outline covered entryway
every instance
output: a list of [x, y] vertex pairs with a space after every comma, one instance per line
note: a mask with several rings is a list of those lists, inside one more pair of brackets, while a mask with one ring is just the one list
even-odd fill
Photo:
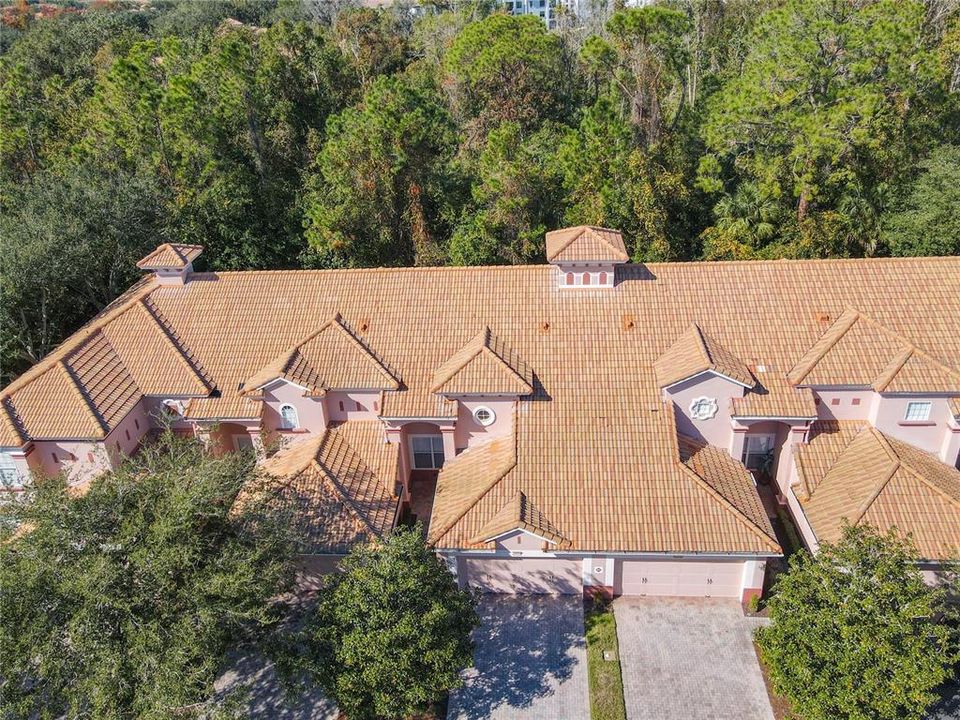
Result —
[[621, 560], [617, 563], [614, 591], [616, 595], [641, 596], [675, 596], [740, 598], [744, 568], [743, 561], [726, 562], [722, 561]]
[[582, 561], [576, 559], [554, 558], [465, 558], [462, 562], [462, 567], [465, 572], [467, 584], [472, 588], [487, 593], [530, 594], [558, 594], [565, 595], [582, 593]]

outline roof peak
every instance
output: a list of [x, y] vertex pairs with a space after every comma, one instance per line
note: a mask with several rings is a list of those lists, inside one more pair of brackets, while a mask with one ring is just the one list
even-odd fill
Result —
[[548, 262], [555, 263], [602, 262], [616, 264], [628, 262], [629, 257], [624, 244], [621, 232], [614, 229], [585, 225], [581, 225], [547, 232], [545, 237], [546, 245], [546, 255]]

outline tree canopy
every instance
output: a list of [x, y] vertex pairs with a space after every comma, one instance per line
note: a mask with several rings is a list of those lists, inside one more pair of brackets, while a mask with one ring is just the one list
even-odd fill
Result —
[[[348, 0], [230, 0], [82, 4], [63, 1], [65, 11], [42, 17], [13, 10], [0, 43], [0, 289], [12, 307], [0, 324], [0, 374], [5, 382], [54, 346], [133, 279], [123, 266], [153, 238], [205, 244], [204, 264], [212, 270], [539, 262], [544, 231], [566, 223], [594, 223], [620, 228], [634, 261], [890, 255], [955, 252], [952, 148], [960, 146], [960, 7], [949, 0], [667, 0], [561, 21], [551, 30], [536, 16], [510, 16], [493, 0], [424, 3], [423, 13], [411, 14], [404, 2], [374, 10]], [[77, 265], [88, 278], [113, 278], [73, 308], [51, 307], [73, 291], [80, 273], [39, 270], [29, 282], [17, 277], [60, 234], [88, 251]], [[98, 213], [105, 213], [108, 243], [96, 233]], [[126, 235], [115, 230], [122, 215], [130, 216]]]
[[830, 720], [841, 717], [856, 720], [922, 719], [928, 706], [937, 699], [936, 688], [952, 676], [952, 665], [958, 658], [955, 611], [947, 602], [948, 591], [956, 591], [955, 581], [935, 588], [925, 584], [912, 543], [892, 530], [884, 535], [867, 526], [846, 527], [837, 544], [824, 543], [815, 557], [803, 549], [791, 557], [789, 572], [778, 578], [769, 606], [771, 625], [758, 631], [758, 643], [776, 689], [790, 699], [797, 714], [807, 720]]
[[341, 573], [332, 576], [307, 627], [310, 646], [315, 648], [319, 682], [351, 720], [403, 719], [426, 710], [445, 692], [460, 685], [459, 672], [472, 663], [473, 646], [469, 635], [479, 622], [470, 592], [461, 590], [443, 563], [424, 542], [421, 527], [396, 530], [383, 544], [359, 546], [340, 563]]
[[0, 542], [0, 688], [6, 713], [16, 717], [57, 717], [164, 718], [198, 709], [207, 710], [213, 683], [231, 650], [242, 643], [263, 644], [285, 613], [275, 599], [292, 585], [292, 544], [284, 518], [269, 513], [256, 497], [233, 510], [239, 491], [255, 479], [253, 454], [235, 453], [212, 458], [198, 442], [176, 439], [168, 433], [113, 471], [93, 480], [84, 494], [69, 488], [63, 478], [37, 483], [24, 498], [3, 506], [6, 523], [17, 531]]

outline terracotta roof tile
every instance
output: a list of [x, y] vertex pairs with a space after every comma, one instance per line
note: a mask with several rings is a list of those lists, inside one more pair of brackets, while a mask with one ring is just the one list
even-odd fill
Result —
[[532, 373], [503, 342], [493, 336], [488, 327], [484, 328], [439, 368], [433, 375], [431, 388], [433, 392], [445, 395], [482, 394], [511, 394], [521, 396], [532, 394]]
[[816, 418], [817, 410], [813, 393], [809, 388], [791, 386], [783, 375], [775, 371], [757, 372], [753, 373], [759, 383], [742, 397], [731, 398], [731, 408], [733, 417], [744, 418]]
[[553, 523], [548, 520], [535, 504], [531, 502], [523, 492], [517, 492], [514, 496], [481, 530], [473, 541], [477, 543], [486, 542], [513, 530], [524, 530], [543, 538], [550, 543], [562, 548], [570, 546], [570, 542]]
[[398, 446], [385, 443], [381, 422], [373, 421], [353, 421], [333, 426], [317, 437], [290, 446], [266, 463], [263, 470], [271, 474], [280, 474], [275, 482], [267, 485], [267, 491], [275, 494], [277, 506], [291, 513], [291, 524], [300, 537], [300, 551], [304, 553], [344, 553], [357, 543], [381, 539], [392, 529], [399, 501], [392, 491], [397, 479]]
[[338, 314], [292, 348], [284, 351], [243, 383], [244, 393], [255, 392], [272, 380], [282, 378], [307, 388], [312, 394], [322, 394], [331, 389], [351, 390], [370, 389], [398, 389], [398, 381], [368, 347], [363, 344], [344, 323]]
[[922, 557], [929, 559], [951, 558], [960, 546], [960, 471], [941, 462], [933, 456], [870, 427], [864, 427], [836, 454], [836, 448], [843, 444], [831, 436], [840, 433], [821, 433], [810, 442], [810, 447], [822, 442], [831, 446], [829, 453], [835, 457], [807, 500], [803, 502], [803, 510], [820, 542], [838, 540], [844, 520], [850, 524], [869, 523], [884, 529], [894, 527], [912, 534]]
[[12, 393], [9, 398], [9, 405], [14, 411], [17, 424], [24, 429], [27, 436], [36, 439], [102, 439], [108, 430], [100, 421], [87, 400], [80, 391], [62, 361], [51, 366], [41, 375], [28, 384]]
[[604, 261], [618, 263], [626, 262], [629, 258], [620, 232], [616, 230], [587, 226], [576, 226], [546, 233], [546, 251], [548, 262], [571, 262]]
[[949, 392], [960, 389], [960, 372], [936, 360], [902, 335], [892, 331], [860, 312], [848, 307], [825, 333], [810, 348], [787, 375], [794, 384], [835, 386], [861, 386], [870, 387], [880, 392]]
[[203, 250], [204, 246], [172, 243], [164, 243], [146, 256], [137, 262], [137, 267], [144, 270], [163, 269], [182, 269], [199, 257]]
[[103, 426], [109, 430], [116, 426], [141, 399], [142, 395], [131, 374], [101, 330], [67, 359], [67, 366], [81, 391], [89, 401]]
[[713, 371], [749, 387], [754, 386], [754, 380], [747, 366], [711, 336], [704, 332], [698, 324], [693, 323], [687, 329], [654, 364], [660, 386], [665, 387], [707, 371]]

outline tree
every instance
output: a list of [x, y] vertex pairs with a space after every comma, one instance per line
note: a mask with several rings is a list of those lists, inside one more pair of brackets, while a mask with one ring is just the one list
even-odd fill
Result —
[[444, 58], [444, 86], [450, 94], [454, 115], [466, 134], [465, 142], [468, 148], [478, 148], [492, 129], [506, 122], [515, 122], [525, 133], [535, 129], [545, 120], [563, 121], [568, 114], [568, 104], [572, 98], [570, 83], [571, 74], [560, 39], [547, 31], [542, 20], [530, 15], [516, 16], [498, 13], [467, 25], [458, 35]]
[[681, 111], [686, 95], [684, 70], [689, 61], [684, 40], [691, 27], [690, 21], [684, 13], [666, 7], [651, 6], [640, 8], [628, 8], [616, 12], [607, 23], [608, 40], [595, 36], [588, 39], [582, 53], [588, 64], [597, 71], [605, 72], [624, 98], [628, 117], [638, 133], [641, 144], [645, 147], [658, 143], [665, 127], [671, 124]]
[[907, 185], [905, 199], [883, 216], [883, 240], [892, 255], [960, 255], [960, 147], [953, 145], [944, 145], [934, 150], [928, 158], [920, 163], [921, 171], [914, 181]]
[[[740, 76], [727, 82], [710, 100], [702, 134], [711, 152], [734, 167], [738, 175], [755, 181], [763, 195], [792, 202], [798, 223], [817, 208], [838, 210], [841, 199], [852, 194], [864, 198], [875, 215], [882, 206], [884, 184], [909, 165], [910, 157], [930, 141], [929, 124], [938, 124], [936, 109], [945, 93], [946, 71], [936, 49], [935, 33], [926, 32], [924, 3], [919, 0], [878, 0], [853, 4], [844, 0], [789, 0], [784, 6], [767, 12], [758, 20]], [[722, 163], [706, 163], [707, 176], [721, 169]], [[863, 246], [868, 248], [875, 240], [864, 237]]]
[[320, 684], [352, 720], [403, 718], [424, 710], [447, 690], [460, 685], [459, 672], [472, 663], [471, 630], [479, 624], [470, 593], [458, 589], [457, 582], [423, 540], [420, 526], [412, 529], [399, 529], [380, 546], [368, 545], [357, 548], [340, 564], [342, 572], [333, 576], [309, 622], [310, 645], [316, 645]]
[[921, 720], [927, 707], [936, 699], [935, 688], [952, 676], [951, 665], [958, 659], [956, 631], [940, 617], [954, 618], [955, 612], [947, 603], [947, 588], [927, 586], [916, 564], [918, 559], [912, 543], [892, 530], [884, 534], [865, 526], [846, 527], [838, 543], [824, 543], [815, 557], [803, 550], [792, 556], [789, 572], [779, 578], [768, 606], [772, 624], [758, 632], [758, 643], [776, 690], [790, 698], [796, 712], [806, 720], [833, 720], [841, 717], [856, 720]]
[[10, 202], [0, 216], [0, 364], [5, 381], [39, 359], [105, 306], [141, 275], [134, 263], [164, 240], [164, 227], [168, 197], [149, 175], [128, 173], [105, 174], [89, 167], [78, 167], [62, 173], [44, 172], [19, 189], [15, 202]]
[[176, 439], [169, 432], [115, 470], [92, 481], [83, 495], [69, 490], [63, 477], [36, 482], [23, 501], [4, 505], [4, 514], [20, 525], [20, 532], [0, 543], [0, 689], [8, 716], [50, 718], [63, 716], [104, 718], [194, 716], [209, 708], [205, 702], [230, 650], [242, 643], [263, 643], [285, 613], [274, 599], [292, 585], [292, 544], [283, 518], [269, 513], [255, 496], [232, 512], [237, 494], [255, 480], [253, 455], [236, 452], [212, 458], [198, 442]]
[[466, 207], [463, 221], [454, 231], [450, 245], [450, 261], [456, 265], [542, 263], [544, 251], [544, 237], [546, 232], [559, 226], [561, 217], [562, 187], [555, 157], [564, 130], [553, 123], [546, 123], [528, 138], [523, 137], [519, 126], [515, 123], [505, 123], [490, 134], [477, 162], [472, 193], [473, 202]]
[[444, 259], [443, 242], [449, 220], [448, 204], [455, 201], [459, 191], [449, 165], [455, 149], [454, 125], [437, 91], [428, 81], [402, 76], [394, 78], [378, 77], [359, 105], [332, 116], [327, 127], [327, 137], [307, 181], [307, 193], [304, 200], [306, 237], [314, 248], [338, 265], [438, 264]]

